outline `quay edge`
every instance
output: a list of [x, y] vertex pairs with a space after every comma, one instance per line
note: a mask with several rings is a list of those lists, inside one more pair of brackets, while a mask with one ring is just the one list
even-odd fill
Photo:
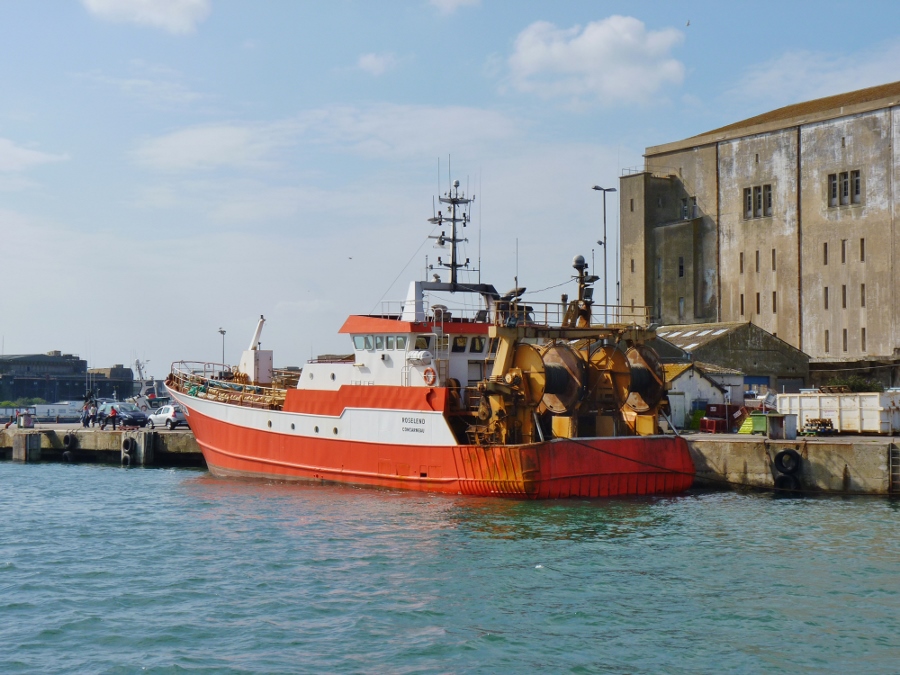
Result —
[[[846, 436], [789, 440], [771, 440], [764, 437], [729, 434], [685, 434], [696, 472], [693, 487], [719, 489], [772, 489], [779, 475], [774, 459], [782, 450], [795, 450], [802, 460], [796, 474], [803, 491], [810, 494], [900, 495], [900, 445], [897, 437], [875, 436]], [[134, 449], [128, 460], [147, 466], [207, 466], [191, 431], [161, 432], [146, 430], [86, 430], [78, 425], [39, 425], [36, 429], [0, 428], [0, 459], [24, 461], [67, 461], [63, 454], [67, 449], [64, 438], [73, 434], [76, 438], [72, 457], [74, 461], [121, 464], [125, 439], [133, 439]]]
[[[193, 467], [206, 467], [199, 447], [190, 432], [159, 432], [147, 429], [113, 431], [109, 429], [101, 431], [97, 428], [86, 429], [76, 424], [39, 424], [33, 430], [14, 427], [0, 430], [0, 459], [30, 462], [42, 461], [119, 464], [126, 462], [134, 465], [168, 467], [178, 466]], [[67, 437], [75, 438], [67, 443]]]

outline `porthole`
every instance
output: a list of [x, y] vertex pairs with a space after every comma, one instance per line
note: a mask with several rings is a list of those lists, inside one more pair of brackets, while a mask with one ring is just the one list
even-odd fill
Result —
[[335, 373], [331, 373], [330, 376], [330, 377], [333, 382], [336, 378], [336, 377]]
[[293, 423], [291, 423], [291, 429], [294, 430], [295, 428], [295, 424]]
[[338, 433], [338, 428], [336, 427], [334, 429], [333, 427], [333, 432], [336, 436]]
[[272, 422], [270, 419], [267, 423], [268, 427], [271, 428], [272, 426]]
[[311, 371], [309, 374], [309, 379], [311, 379], [311, 381], [314, 377], [313, 373]]
[[314, 432], [317, 433], [319, 433], [319, 427], [317, 426], [314, 427]]

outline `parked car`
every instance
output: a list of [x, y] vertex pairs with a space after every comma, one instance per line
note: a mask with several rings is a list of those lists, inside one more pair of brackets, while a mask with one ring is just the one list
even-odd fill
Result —
[[117, 424], [123, 426], [131, 426], [144, 427], [147, 423], [147, 418], [146, 414], [140, 411], [134, 404], [120, 401], [113, 401], [111, 402], [105, 402], [100, 405], [98, 411], [98, 421], [101, 425], [107, 423], [107, 418], [112, 407], [115, 407], [117, 411]]
[[148, 416], [147, 424], [152, 430], [157, 425], [164, 426], [168, 429], [174, 429], [180, 425], [189, 426], [182, 407], [177, 405], [166, 405], [152, 412]]

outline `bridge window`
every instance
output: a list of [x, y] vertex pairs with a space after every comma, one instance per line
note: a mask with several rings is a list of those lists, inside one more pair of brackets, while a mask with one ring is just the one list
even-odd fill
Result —
[[485, 343], [485, 337], [477, 336], [472, 338], [469, 351], [473, 353], [481, 353], [484, 351]]
[[407, 336], [396, 336], [396, 346], [398, 350], [405, 350], [407, 345]]
[[453, 338], [452, 347], [452, 352], [455, 353], [465, 352], [467, 344], [468, 339], [464, 336], [457, 336]]
[[429, 349], [431, 340], [431, 336], [425, 335], [416, 335], [415, 350], [425, 350]]
[[376, 336], [375, 337], [375, 349], [378, 350], [383, 350], [384, 348], [384, 337], [380, 335]]
[[394, 349], [394, 345], [395, 337], [393, 336], [386, 336], [385, 339], [385, 349], [388, 350], [392, 350]]

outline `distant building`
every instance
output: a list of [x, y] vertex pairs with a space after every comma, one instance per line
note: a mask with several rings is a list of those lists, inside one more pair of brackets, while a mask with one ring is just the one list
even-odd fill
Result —
[[[750, 322], [721, 323], [661, 326], [657, 330], [657, 338], [652, 344], [664, 364], [690, 363], [703, 364], [704, 373], [716, 380], [715, 367], [720, 369], [719, 374], [742, 373], [744, 391], [751, 391], [761, 394], [769, 392], [797, 392], [807, 381], [809, 370], [809, 356]], [[734, 403], [742, 402], [743, 392], [730, 392]]]
[[87, 369], [87, 362], [74, 355], [52, 351], [46, 354], [14, 355], [0, 356], [0, 400], [14, 401], [20, 398], [41, 398], [48, 402], [67, 400], [82, 400], [89, 389], [98, 397], [123, 398], [132, 395], [133, 371], [120, 365], [104, 369]]
[[739, 371], [710, 364], [696, 362], [663, 364], [667, 383], [670, 387], [667, 394], [671, 419], [676, 428], [685, 428], [689, 426], [691, 414], [696, 410], [705, 410], [708, 404], [743, 403], [744, 395], [744, 375]]
[[751, 322], [810, 356], [811, 380], [821, 383], [834, 371], [878, 377], [886, 384], [900, 385], [900, 230], [900, 188], [894, 186], [900, 172], [900, 88], [899, 82], [784, 107], [683, 141], [647, 148], [644, 168], [620, 178], [622, 303], [649, 306], [657, 324]]

